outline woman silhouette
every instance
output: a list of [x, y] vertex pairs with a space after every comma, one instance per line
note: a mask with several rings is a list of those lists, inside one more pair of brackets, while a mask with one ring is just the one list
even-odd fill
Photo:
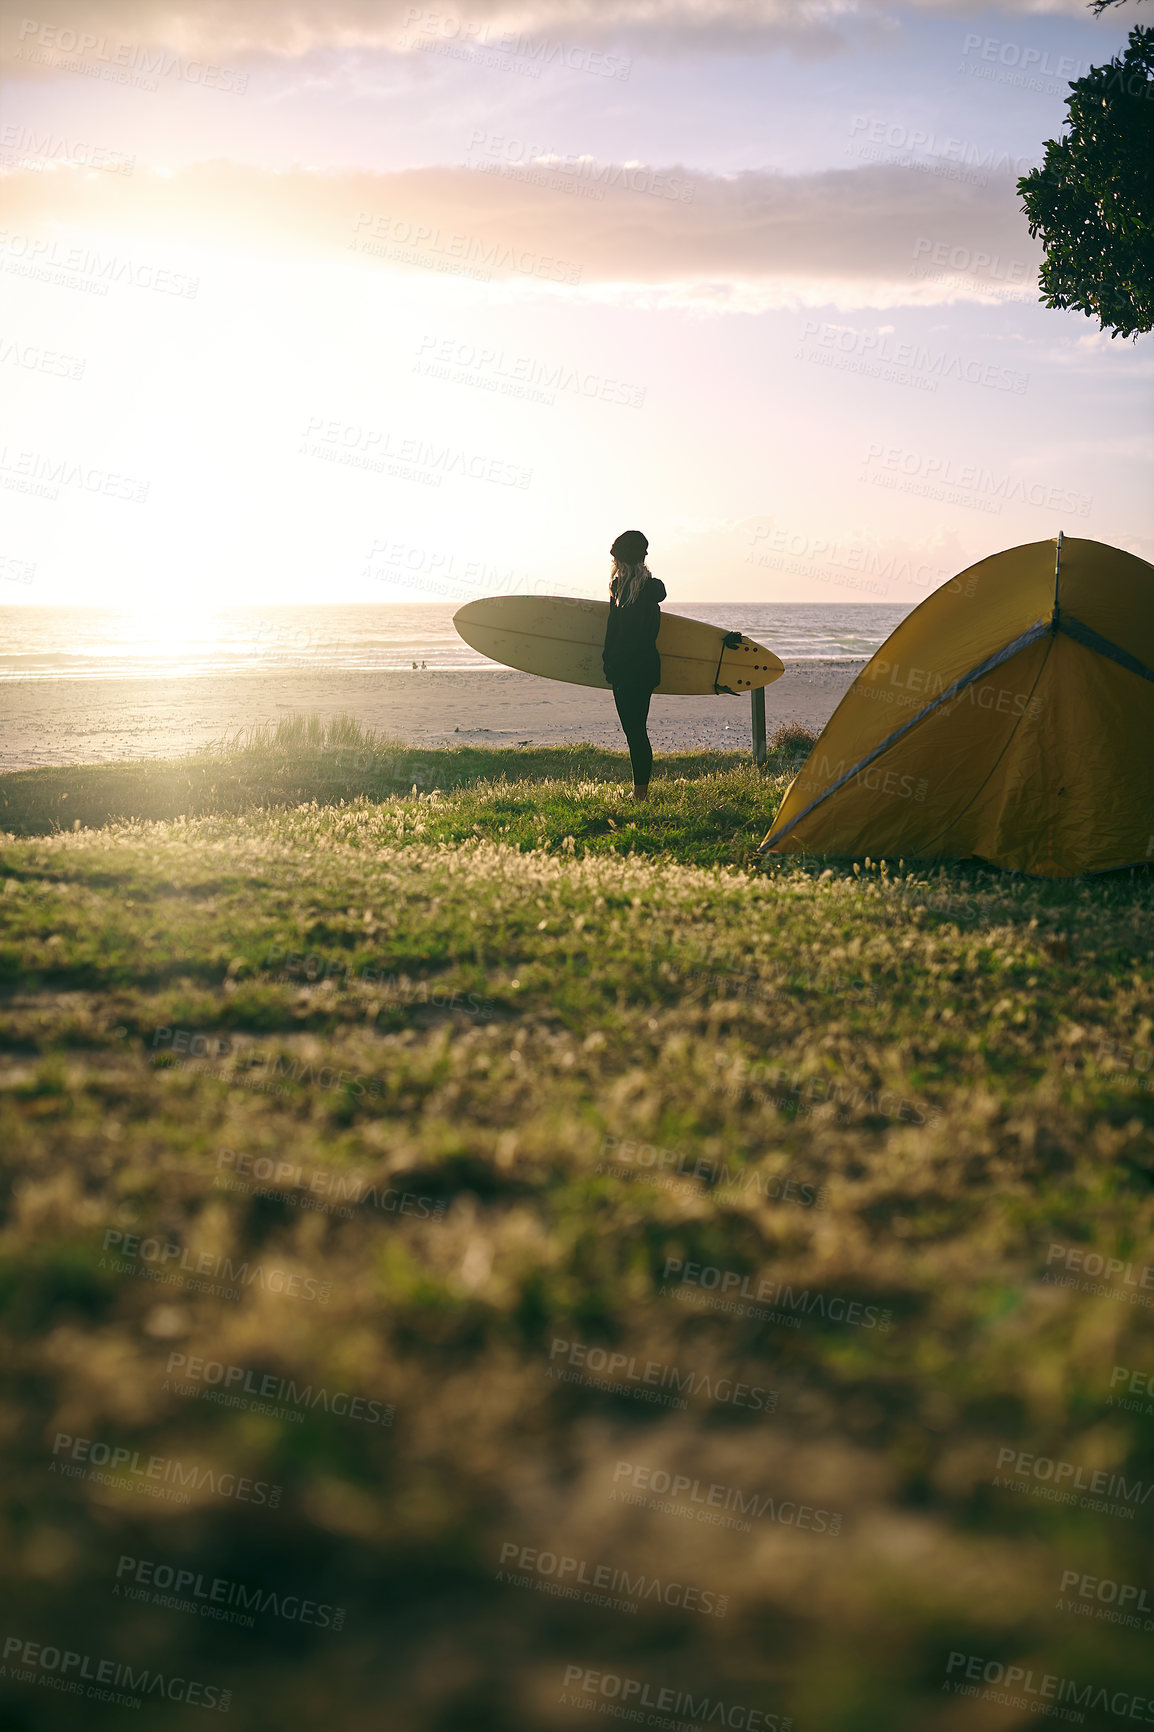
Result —
[[660, 622], [660, 603], [667, 597], [663, 583], [652, 576], [645, 563], [649, 541], [640, 531], [631, 530], [619, 535], [609, 550], [614, 564], [610, 586], [610, 605], [602, 658], [605, 676], [613, 690], [616, 708], [628, 745], [633, 776], [633, 798], [639, 800], [646, 798], [654, 754], [646, 730], [652, 692], [660, 681], [660, 660], [656, 645]]

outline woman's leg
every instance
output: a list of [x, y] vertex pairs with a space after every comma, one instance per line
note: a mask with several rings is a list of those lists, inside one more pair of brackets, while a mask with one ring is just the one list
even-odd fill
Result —
[[653, 754], [646, 727], [652, 693], [650, 689], [614, 686], [613, 691], [616, 708], [628, 745], [635, 789], [643, 791], [648, 787], [652, 769]]

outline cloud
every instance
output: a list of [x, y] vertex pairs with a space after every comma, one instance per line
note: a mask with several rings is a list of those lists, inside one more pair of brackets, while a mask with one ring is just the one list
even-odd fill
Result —
[[[62, 52], [94, 56], [119, 46], [159, 45], [216, 62], [249, 54], [298, 57], [321, 48], [412, 50], [423, 39], [498, 42], [504, 37], [559, 47], [619, 40], [650, 52], [787, 47], [802, 55], [829, 54], [844, 46], [850, 26], [891, 24], [899, 9], [883, 0], [609, 0], [418, 0], [40, 0], [32, 19], [12, 14], [0, 37], [0, 64], [36, 71], [29, 47], [58, 51], [68, 35], [94, 40]], [[1001, 0], [1000, 14], [1085, 16], [1085, 0]], [[906, 0], [902, 10], [967, 20], [986, 10], [984, 0]]]
[[1040, 250], [1029, 238], [1010, 177], [987, 177], [981, 185], [929, 178], [900, 165], [880, 164], [795, 175], [751, 171], [725, 176], [568, 160], [568, 164], [519, 164], [513, 172], [482, 172], [462, 167], [426, 168], [382, 174], [267, 170], [220, 161], [166, 174], [105, 175], [70, 167], [4, 176], [9, 252], [34, 236], [133, 235], [156, 245], [194, 243], [345, 258], [372, 268], [431, 271], [492, 283], [562, 285], [604, 298], [646, 295], [725, 311], [815, 303], [815, 293], [847, 306], [966, 300], [1030, 299]]

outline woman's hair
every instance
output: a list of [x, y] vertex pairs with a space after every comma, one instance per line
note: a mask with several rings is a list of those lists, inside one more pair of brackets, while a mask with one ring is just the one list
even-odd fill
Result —
[[609, 549], [614, 563], [610, 587], [611, 598], [619, 607], [629, 606], [638, 600], [646, 582], [651, 575], [645, 562], [648, 548], [647, 538], [639, 531], [631, 530], [620, 534]]

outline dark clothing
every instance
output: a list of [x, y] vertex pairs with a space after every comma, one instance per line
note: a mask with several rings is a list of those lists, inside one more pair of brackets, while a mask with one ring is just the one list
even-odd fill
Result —
[[655, 644], [660, 626], [660, 604], [666, 597], [665, 587], [660, 580], [650, 577], [646, 581], [638, 600], [627, 607], [620, 607], [614, 600], [610, 602], [603, 652], [603, 670], [609, 685], [652, 690], [660, 683], [660, 658]]
[[625, 733], [630, 755], [634, 785], [647, 788], [652, 771], [653, 753], [646, 727], [652, 690], [643, 686], [613, 686], [613, 693], [618, 715]]

